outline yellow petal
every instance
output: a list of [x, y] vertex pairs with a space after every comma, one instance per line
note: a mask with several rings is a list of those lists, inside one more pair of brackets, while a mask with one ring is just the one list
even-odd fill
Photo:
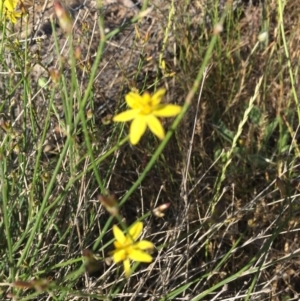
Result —
[[138, 236], [139, 237], [142, 232], [143, 227], [143, 223], [141, 222], [137, 222], [133, 224], [130, 228], [128, 233], [130, 237], [133, 241], [137, 240]]
[[119, 249], [124, 248], [122, 247], [126, 244], [125, 243], [121, 243], [117, 241], [114, 241], [114, 243], [115, 249]]
[[170, 105], [166, 105], [158, 106], [159, 107], [152, 111], [155, 116], [162, 117], [171, 117], [175, 116], [179, 114], [181, 110], [181, 107], [177, 105], [173, 105], [169, 104]]
[[152, 249], [154, 248], [154, 244], [152, 242], [145, 240], [141, 240], [143, 241], [140, 241], [134, 244], [134, 247], [137, 249], [143, 250]]
[[141, 250], [133, 249], [128, 255], [129, 258], [134, 261], [140, 262], [144, 262], [148, 263], [152, 262], [153, 259], [152, 256], [145, 252]]
[[138, 93], [130, 92], [125, 97], [126, 102], [129, 107], [133, 109], [136, 109], [141, 108], [142, 102], [143, 104], [143, 100], [142, 98]]
[[148, 115], [146, 119], [147, 124], [152, 133], [156, 135], [158, 138], [162, 140], [165, 136], [164, 130], [160, 121], [153, 115]]
[[131, 274], [130, 266], [130, 262], [128, 258], [127, 260], [126, 260], [123, 262], [125, 274], [126, 278], [129, 278]]
[[116, 263], [118, 263], [122, 261], [126, 260], [127, 257], [126, 252], [124, 249], [120, 249], [122, 250], [113, 251], [113, 261]]
[[146, 124], [145, 117], [143, 116], [137, 116], [132, 122], [130, 128], [130, 141], [132, 145], [134, 145], [138, 143], [142, 135], [145, 133], [147, 125]]
[[9, 18], [11, 21], [11, 22], [15, 24], [17, 22], [17, 18], [20, 18], [21, 17], [21, 13], [12, 12], [9, 17]]
[[117, 225], [114, 225], [113, 228], [113, 233], [116, 240], [120, 245], [122, 245], [126, 242], [126, 238], [124, 234]]
[[13, 12], [16, 7], [16, 3], [17, 5], [16, 1], [10, 0], [5, 0], [4, 2], [4, 6], [8, 11]]
[[138, 114], [139, 110], [130, 110], [123, 112], [113, 117], [113, 121], [116, 122], [124, 122], [129, 121], [135, 118], [136, 118], [137, 114]]
[[145, 91], [141, 97], [142, 99], [142, 104], [143, 106], [148, 105], [149, 105], [151, 100], [151, 96], [149, 92], [147, 91]]
[[162, 89], [157, 90], [153, 95], [151, 98], [151, 102], [152, 106], [154, 106], [158, 105], [161, 101], [162, 97], [165, 95], [166, 91], [166, 90], [162, 88]]

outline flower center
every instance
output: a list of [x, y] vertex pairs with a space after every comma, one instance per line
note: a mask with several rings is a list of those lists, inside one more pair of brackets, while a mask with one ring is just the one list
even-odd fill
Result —
[[145, 104], [141, 109], [141, 114], [146, 115], [150, 114], [151, 113], [153, 109], [151, 105], [148, 103], [149, 104]]

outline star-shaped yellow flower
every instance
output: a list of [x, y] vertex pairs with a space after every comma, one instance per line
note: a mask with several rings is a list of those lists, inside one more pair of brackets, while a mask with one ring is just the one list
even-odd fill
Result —
[[21, 13], [15, 11], [15, 10], [17, 6], [18, 1], [16, 0], [1, 0], [4, 1], [3, 6], [5, 10], [4, 10], [6, 18], [10, 20], [12, 23], [16, 23], [18, 18], [22, 17], [21, 16]]
[[128, 93], [125, 97], [126, 102], [130, 109], [117, 115], [113, 118], [113, 121], [118, 122], [124, 122], [132, 120], [129, 137], [130, 137], [130, 143], [134, 145], [138, 143], [141, 137], [145, 133], [147, 126], [158, 138], [162, 139], [165, 137], [165, 133], [161, 123], [157, 117], [172, 117], [178, 115], [181, 110], [181, 107], [177, 105], [167, 104], [160, 104], [161, 100], [164, 95], [166, 91], [165, 89], [160, 89], [151, 96], [148, 92], [144, 92], [143, 95], [133, 92]]
[[142, 240], [137, 242], [135, 242], [141, 234], [143, 227], [143, 222], [137, 222], [130, 227], [127, 235], [125, 235], [118, 226], [114, 225], [113, 228], [113, 233], [115, 237], [116, 241], [114, 243], [115, 249], [111, 253], [113, 256], [113, 261], [116, 263], [123, 261], [126, 279], [130, 276], [130, 260], [141, 262], [149, 263], [153, 260], [152, 256], [143, 251], [145, 250], [154, 248], [154, 244], [151, 242], [146, 240]]

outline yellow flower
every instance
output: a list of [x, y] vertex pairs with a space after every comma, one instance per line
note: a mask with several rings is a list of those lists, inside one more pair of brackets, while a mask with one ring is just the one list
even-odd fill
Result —
[[160, 89], [151, 96], [148, 92], [144, 92], [142, 96], [134, 92], [131, 92], [126, 95], [125, 98], [127, 104], [131, 109], [127, 111], [121, 113], [117, 115], [113, 118], [113, 121], [118, 122], [124, 122], [128, 121], [133, 120], [130, 127], [130, 133], [129, 135], [131, 144], [135, 145], [138, 143], [141, 137], [145, 133], [147, 126], [158, 138], [162, 139], [165, 137], [165, 133], [161, 123], [157, 117], [169, 117], [176, 116], [181, 111], [181, 107], [177, 105], [167, 104], [160, 104], [161, 100], [164, 95], [166, 91], [165, 89]]
[[17, 0], [4, 0], [4, 6], [8, 11], [12, 12], [16, 9], [17, 5]]
[[12, 22], [12, 23], [16, 23], [18, 18], [22, 17], [21, 16], [21, 13], [15, 11], [15, 10], [17, 6], [17, 0], [4, 0], [4, 1], [3, 5], [6, 18]]
[[154, 248], [154, 244], [151, 242], [146, 240], [142, 240], [138, 242], [135, 242], [141, 234], [143, 227], [143, 222], [137, 222], [130, 227], [127, 236], [122, 232], [118, 226], [114, 225], [113, 228], [113, 233], [115, 237], [116, 241], [114, 243], [115, 249], [111, 253], [113, 256], [113, 261], [116, 263], [123, 262], [126, 278], [130, 277], [130, 260], [149, 263], [152, 262], [152, 256], [143, 251], [145, 250]]

